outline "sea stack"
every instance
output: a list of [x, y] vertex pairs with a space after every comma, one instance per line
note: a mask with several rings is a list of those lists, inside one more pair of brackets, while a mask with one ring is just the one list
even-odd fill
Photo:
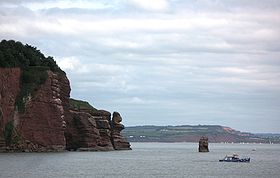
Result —
[[115, 150], [131, 150], [129, 142], [121, 135], [121, 131], [124, 129], [124, 125], [122, 124], [121, 123], [122, 119], [121, 115], [117, 112], [114, 112], [113, 115], [111, 126], [111, 135], [113, 145]]
[[209, 152], [208, 143], [208, 138], [206, 137], [201, 137], [199, 141], [199, 152]]

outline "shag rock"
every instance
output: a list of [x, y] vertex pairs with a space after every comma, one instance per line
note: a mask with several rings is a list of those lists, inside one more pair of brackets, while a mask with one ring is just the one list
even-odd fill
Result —
[[206, 137], [201, 137], [199, 141], [199, 152], [209, 152], [208, 143], [208, 138]]

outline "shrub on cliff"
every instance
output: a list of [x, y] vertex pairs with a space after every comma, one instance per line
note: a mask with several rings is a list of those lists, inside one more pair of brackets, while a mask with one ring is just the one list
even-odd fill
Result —
[[7, 123], [5, 127], [4, 134], [6, 145], [10, 145], [12, 142], [12, 138], [13, 134], [14, 126], [12, 121], [11, 121]]
[[47, 72], [48, 68], [49, 67], [35, 66], [34, 67], [30, 67], [26, 68], [25, 69], [22, 74], [21, 79], [22, 82], [21, 89], [16, 99], [16, 104], [17, 108], [20, 113], [24, 113], [25, 111], [25, 104], [29, 96], [31, 97], [39, 88], [46, 80], [48, 76]]
[[47, 56], [49, 57], [45, 57], [37, 48], [27, 44], [25, 45], [24, 45], [20, 42], [12, 40], [6, 41], [8, 40], [2, 40], [0, 43], [0, 67], [5, 67], [9, 68], [14, 67], [19, 67], [24, 69], [30, 67], [35, 66], [39, 66], [48, 67], [51, 71], [64, 73], [59, 67], [54, 60], [53, 57]]
[[71, 97], [69, 101], [70, 103], [70, 107], [77, 110], [84, 109], [95, 111], [97, 111], [97, 109], [92, 106], [87, 102], [86, 101], [78, 100], [72, 98]]

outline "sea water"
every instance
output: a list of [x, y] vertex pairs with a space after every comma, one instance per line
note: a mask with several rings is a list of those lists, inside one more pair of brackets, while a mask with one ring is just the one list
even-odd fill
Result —
[[[0, 153], [0, 178], [75, 178], [108, 177], [114, 178], [119, 177], [125, 177], [129, 178], [138, 177], [164, 177], [168, 178], [177, 177], [246, 177], [250, 178], [261, 177], [272, 178], [270, 177], [280, 178], [280, 145], [256, 144], [209, 144], [210, 153], [198, 153], [198, 143], [132, 143], [132, 151], [96, 152], [73, 152], [51, 153]], [[223, 158], [227, 154], [233, 153], [239, 154], [242, 157], [251, 157], [251, 163], [241, 163], [219, 162], [218, 160]]]

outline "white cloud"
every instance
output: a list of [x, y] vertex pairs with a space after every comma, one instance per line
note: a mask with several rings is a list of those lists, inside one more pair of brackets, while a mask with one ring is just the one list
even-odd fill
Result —
[[58, 65], [64, 70], [74, 70], [75, 68], [76, 66], [77, 68], [79, 64], [80, 66], [80, 61], [73, 57], [65, 57], [61, 59], [58, 59], [57, 61]]
[[104, 3], [96, 1], [92, 1], [78, 0], [73, 1], [69, 0], [71, 1], [44, 1], [38, 2], [34, 1], [22, 3], [24, 4], [22, 5], [34, 11], [47, 9], [56, 8], [66, 9], [71, 8], [90, 9], [106, 9], [111, 7], [108, 3]]
[[82, 62], [75, 57], [64, 57], [60, 59], [57, 59], [57, 62], [60, 67], [64, 70], [69, 71], [74, 71], [78, 73], [83, 73], [87, 74], [90, 73], [90, 66], [87, 65], [82, 63]]
[[113, 101], [117, 103], [132, 104], [138, 104], [136, 105], [144, 104], [148, 104], [152, 101], [146, 101], [138, 97], [134, 96], [135, 97], [123, 98], [118, 99], [115, 101]]
[[169, 5], [169, 4], [167, 0], [127, 0], [128, 2], [129, 3], [135, 6], [146, 10], [153, 11], [163, 11], [168, 9]]
[[219, 68], [215, 68], [213, 69], [221, 72], [229, 73], [238, 74], [247, 74], [254, 73], [258, 72], [252, 69], [249, 69], [237, 67], [221, 67]]

